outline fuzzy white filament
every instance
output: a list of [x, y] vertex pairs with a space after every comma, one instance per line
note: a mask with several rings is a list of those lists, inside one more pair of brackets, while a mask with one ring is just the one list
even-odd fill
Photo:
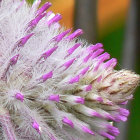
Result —
[[128, 70], [115, 71], [114, 68], [117, 63], [115, 58], [110, 59], [110, 55], [106, 52], [104, 53], [103, 45], [100, 43], [93, 45], [77, 38], [79, 36], [84, 33], [80, 28], [73, 32], [70, 29], [66, 30], [59, 24], [59, 20], [62, 18], [60, 14], [55, 14], [48, 10], [52, 3], [47, 2], [39, 9], [40, 0], [36, 0], [30, 8], [25, 0], [1, 0], [0, 3], [0, 118], [1, 138], [7, 140], [89, 140], [101, 140], [107, 138], [114, 140], [116, 136], [120, 133], [118, 128], [114, 127], [112, 122], [126, 121], [129, 114], [129, 111], [123, 108], [123, 104], [125, 104], [133, 97], [132, 93], [138, 84], [140, 76]]

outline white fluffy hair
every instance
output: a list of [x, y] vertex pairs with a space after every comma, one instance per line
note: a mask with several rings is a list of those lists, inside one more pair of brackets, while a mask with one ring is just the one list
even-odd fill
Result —
[[107, 52], [103, 53], [102, 44], [98, 43], [94, 45], [90, 44], [83, 40], [76, 38], [84, 32], [80, 28], [70, 34], [71, 29], [66, 30], [58, 23], [62, 16], [59, 14], [55, 14], [50, 11], [45, 12], [51, 5], [51, 3], [47, 2], [39, 9], [40, 0], [35, 1], [32, 6], [28, 5], [25, 0], [1, 0], [0, 3], [0, 123], [1, 139], [10, 140], [102, 140], [106, 138], [113, 140], [120, 133], [118, 129], [113, 126], [113, 122], [126, 121], [130, 112], [122, 107], [126, 102], [133, 97], [132, 93], [139, 82], [139, 76], [132, 72], [125, 70], [116, 71], [114, 68], [117, 63], [115, 58], [110, 59], [110, 56]]

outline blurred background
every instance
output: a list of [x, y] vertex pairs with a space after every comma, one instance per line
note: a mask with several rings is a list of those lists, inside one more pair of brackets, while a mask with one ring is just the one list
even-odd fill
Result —
[[[53, 5], [50, 9], [55, 13], [61, 13], [63, 17], [61, 24], [68, 28], [76, 29], [81, 28], [83, 29], [85, 33], [82, 37], [86, 39], [89, 43], [94, 43], [100, 42], [104, 44], [104, 49], [112, 55], [110, 56], [118, 59], [118, 66], [115, 68], [120, 69], [124, 68], [126, 69], [130, 69], [140, 74], [140, 16], [140, 0], [49, 0]], [[128, 123], [124, 123], [116, 124], [119, 128], [122, 134], [116, 140], [140, 140], [140, 88], [138, 88], [135, 93], [134, 98], [127, 107], [132, 111], [127, 122]], [[46, 2], [48, 0], [42, 0], [42, 4]], [[33, 0], [27, 0], [32, 4]]]

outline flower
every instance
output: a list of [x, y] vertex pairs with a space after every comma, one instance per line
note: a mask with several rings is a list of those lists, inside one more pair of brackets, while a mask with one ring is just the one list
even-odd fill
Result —
[[117, 63], [115, 58], [110, 59], [110, 55], [106, 52], [104, 53], [103, 45], [100, 43], [93, 45], [77, 38], [79, 36], [84, 32], [80, 29], [78, 29], [71, 34], [71, 29], [66, 30], [59, 24], [59, 20], [62, 18], [60, 14], [55, 14], [50, 11], [45, 12], [51, 5], [51, 3], [47, 2], [39, 9], [40, 0], [36, 0], [32, 6], [28, 6], [25, 0], [2, 0], [0, 3], [0, 81], [0, 116], [1, 138], [11, 140], [21, 139], [28, 140], [69, 140], [82, 140], [89, 139], [100, 140], [108, 138], [112, 140], [120, 133], [118, 129], [113, 126], [113, 122], [126, 121], [129, 114], [129, 111], [122, 107], [133, 97], [132, 93], [139, 83], [140, 76], [128, 70], [115, 71], [114, 68]]

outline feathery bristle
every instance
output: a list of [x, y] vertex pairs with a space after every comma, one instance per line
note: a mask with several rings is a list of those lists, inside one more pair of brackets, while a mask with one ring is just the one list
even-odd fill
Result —
[[118, 128], [114, 127], [112, 122], [126, 121], [129, 114], [129, 111], [123, 108], [123, 104], [127, 104], [128, 100], [132, 99], [134, 89], [139, 85], [140, 76], [128, 70], [121, 70], [119, 71], [113, 70], [117, 63], [115, 58], [110, 59], [110, 55], [102, 49], [103, 44], [99, 43], [93, 45], [77, 38], [83, 34], [83, 29], [78, 29], [70, 34], [71, 29], [66, 30], [59, 24], [59, 20], [62, 18], [60, 14], [55, 14], [47, 9], [51, 6], [51, 2], [46, 2], [39, 10], [38, 7], [41, 2], [40, 0], [35, 0], [31, 8], [25, 1], [15, 0], [2, 0], [0, 3], [0, 65], [0, 102], [1, 106], [0, 111], [0, 125], [2, 132], [1, 137], [6, 140], [14, 140], [18, 139], [31, 140], [82, 140], [102, 140], [107, 138], [113, 140], [120, 134]]

